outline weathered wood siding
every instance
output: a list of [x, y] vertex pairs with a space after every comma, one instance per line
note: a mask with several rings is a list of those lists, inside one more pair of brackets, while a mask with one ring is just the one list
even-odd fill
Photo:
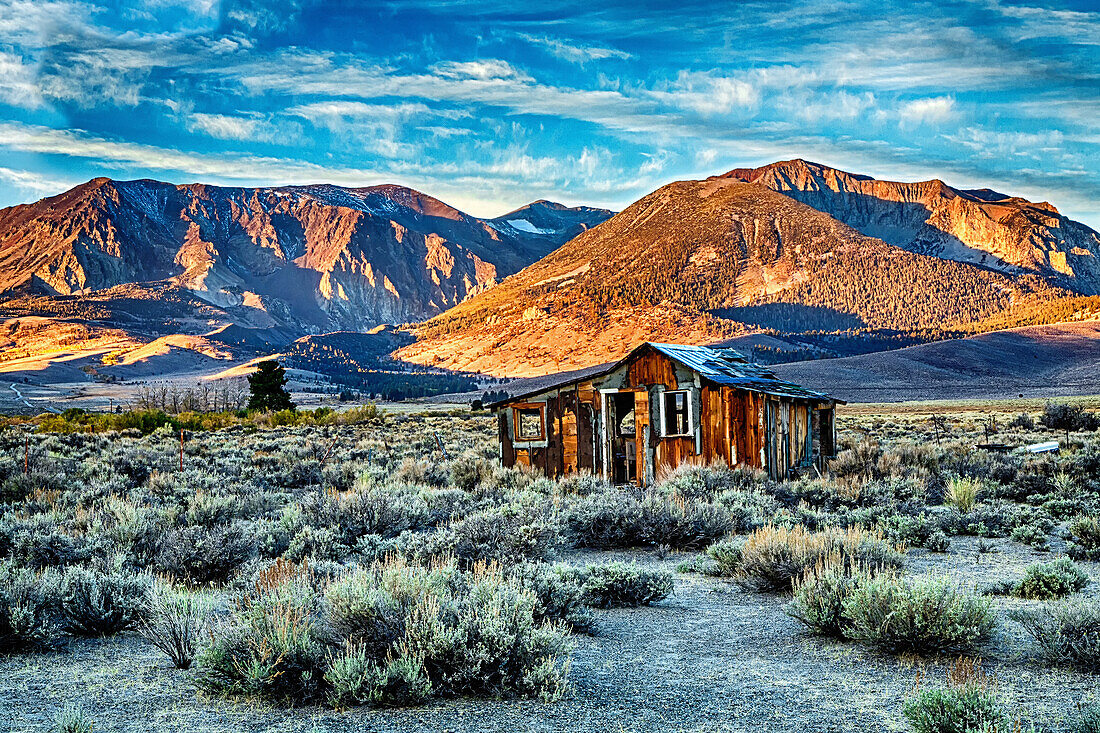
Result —
[[[546, 404], [546, 446], [515, 445], [511, 409], [502, 409], [498, 418], [503, 466], [529, 465], [554, 478], [582, 471], [603, 472], [604, 434], [600, 426], [602, 389], [634, 393], [638, 484], [644, 484], [683, 464], [704, 464], [713, 462], [766, 468], [774, 478], [785, 478], [792, 469], [808, 469], [820, 456], [834, 453], [834, 412], [831, 404], [818, 407], [808, 400], [791, 400], [713, 383], [651, 348], [641, 351], [633, 361], [607, 375], [562, 386], [535, 399]], [[663, 437], [659, 418], [661, 391], [689, 389], [692, 399], [694, 436]]]

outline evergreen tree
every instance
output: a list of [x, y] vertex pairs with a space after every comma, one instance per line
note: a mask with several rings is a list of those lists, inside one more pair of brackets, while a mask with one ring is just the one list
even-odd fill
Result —
[[266, 360], [259, 363], [257, 371], [248, 377], [250, 388], [249, 409], [272, 411], [295, 409], [295, 405], [285, 387], [287, 380], [285, 371], [276, 360]]

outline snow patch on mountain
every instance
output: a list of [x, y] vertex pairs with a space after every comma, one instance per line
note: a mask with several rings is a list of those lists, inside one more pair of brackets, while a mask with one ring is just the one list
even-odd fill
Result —
[[526, 219], [507, 220], [507, 222], [510, 226], [517, 230], [532, 234], [547, 235], [556, 233], [556, 230], [551, 229], [539, 228]]

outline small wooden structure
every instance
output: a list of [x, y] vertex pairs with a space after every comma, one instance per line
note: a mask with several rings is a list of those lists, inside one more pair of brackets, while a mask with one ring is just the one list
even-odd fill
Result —
[[498, 414], [502, 466], [529, 465], [554, 478], [577, 472], [591, 472], [619, 484], [651, 485], [660, 471], [688, 463], [706, 464], [714, 461], [765, 468], [773, 478], [784, 478], [804, 472], [825, 471], [824, 460], [835, 455], [835, 405], [840, 401], [780, 380], [764, 366], [752, 364], [734, 350], [647, 342], [639, 346], [620, 361], [573, 372], [515, 382], [508, 386], [510, 397], [488, 405]]

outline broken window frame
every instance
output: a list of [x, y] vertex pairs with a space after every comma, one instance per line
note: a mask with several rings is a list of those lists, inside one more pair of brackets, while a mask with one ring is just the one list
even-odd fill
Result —
[[[660, 412], [662, 437], [694, 437], [695, 429], [691, 390], [667, 390], [661, 393]], [[669, 415], [677, 413], [681, 411], [674, 408], [676, 395], [684, 395], [684, 413], [686, 417], [686, 432], [670, 432], [669, 421]], [[670, 398], [672, 399], [672, 413], [669, 412]]]
[[[515, 442], [534, 442], [546, 440], [546, 403], [538, 403], [523, 403], [514, 405], [512, 409], [513, 413], [513, 430]], [[537, 412], [539, 421], [539, 432], [536, 434], [524, 433], [522, 429], [523, 425], [522, 416], [523, 412]]]

